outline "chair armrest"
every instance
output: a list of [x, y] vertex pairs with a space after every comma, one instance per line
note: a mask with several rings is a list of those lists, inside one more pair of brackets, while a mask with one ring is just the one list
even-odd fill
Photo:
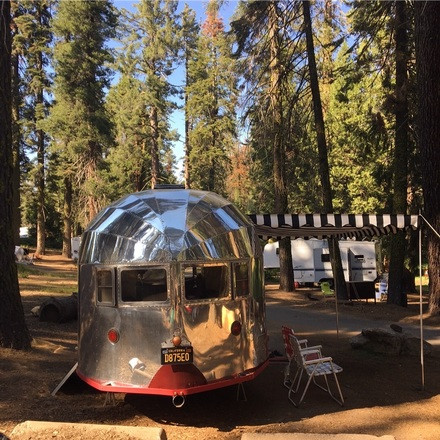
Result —
[[299, 350], [301, 351], [301, 352], [305, 350], [317, 350], [321, 351], [322, 347], [322, 345], [318, 345], [314, 346], [309, 346]]
[[305, 361], [304, 362], [305, 365], [309, 365], [314, 364], [328, 362], [332, 362], [332, 358], [330, 357], [324, 357], [322, 358], [321, 358]]
[[304, 361], [307, 361], [315, 359], [321, 359], [322, 357], [321, 350], [319, 349], [305, 349], [300, 351], [300, 353]]
[[320, 358], [322, 357], [320, 349], [315, 349], [309, 348], [311, 349], [304, 349], [300, 352], [302, 356], [305, 356], [311, 354], [318, 354]]

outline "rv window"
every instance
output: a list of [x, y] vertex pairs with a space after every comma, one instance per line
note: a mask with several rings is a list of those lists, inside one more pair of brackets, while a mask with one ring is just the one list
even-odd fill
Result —
[[359, 261], [364, 261], [364, 255], [354, 255], [354, 258]]
[[167, 277], [166, 270], [162, 268], [143, 268], [141, 269], [125, 269], [121, 271], [121, 299], [125, 302], [152, 301], [167, 301]]
[[226, 264], [217, 264], [215, 265], [193, 265], [184, 267], [185, 293], [185, 298], [188, 300], [193, 300], [223, 298], [228, 296], [228, 272]]
[[330, 262], [330, 254], [321, 254], [321, 261], [324, 262]]
[[243, 262], [244, 263], [234, 263], [233, 265], [234, 279], [235, 289], [234, 289], [236, 297], [249, 295], [249, 281], [248, 264]]
[[105, 269], [107, 270], [97, 270], [96, 274], [97, 284], [97, 302], [101, 304], [114, 305], [113, 286], [113, 274], [112, 270]]

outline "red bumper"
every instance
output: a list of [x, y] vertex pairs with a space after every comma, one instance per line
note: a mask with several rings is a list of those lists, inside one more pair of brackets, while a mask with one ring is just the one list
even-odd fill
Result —
[[155, 375], [148, 386], [138, 386], [124, 383], [104, 381], [100, 381], [84, 376], [78, 369], [76, 372], [81, 379], [89, 385], [96, 389], [106, 392], [113, 392], [135, 394], [144, 394], [170, 396], [184, 396], [212, 390], [237, 384], [255, 379], [268, 365], [269, 360], [267, 360], [257, 367], [235, 375], [209, 382], [204, 379], [200, 372], [196, 373], [192, 370], [184, 369], [173, 371], [171, 366], [163, 366]]

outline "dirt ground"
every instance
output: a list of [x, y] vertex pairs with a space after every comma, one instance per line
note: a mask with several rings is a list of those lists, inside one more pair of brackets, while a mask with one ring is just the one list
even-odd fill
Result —
[[[17, 424], [27, 420], [162, 427], [165, 431], [168, 439], [239, 439], [243, 433], [255, 432], [264, 433], [288, 432], [325, 433], [352, 433], [378, 435], [393, 435], [398, 440], [440, 440], [440, 346], [435, 346], [432, 356], [424, 358], [425, 372], [425, 390], [421, 389], [420, 359], [416, 357], [390, 357], [353, 350], [345, 338], [337, 340], [335, 334], [318, 334], [308, 340], [313, 344], [323, 344], [325, 354], [331, 354], [344, 371], [339, 375], [346, 405], [342, 408], [321, 391], [311, 387], [302, 406], [296, 409], [287, 399], [287, 391], [282, 385], [284, 362], [280, 359], [274, 360], [262, 374], [253, 381], [245, 384], [246, 400], [237, 400], [237, 389], [232, 387], [190, 396], [182, 409], [174, 408], [169, 397], [116, 395], [116, 405], [105, 405], [106, 395], [92, 390], [78, 379], [69, 381], [56, 396], [50, 396], [53, 390], [76, 361], [76, 321], [60, 324], [40, 322], [31, 312], [32, 308], [42, 303], [48, 292], [53, 296], [69, 295], [76, 290], [76, 268], [71, 262], [56, 255], [49, 255], [35, 261], [31, 270], [39, 270], [36, 274], [31, 273], [20, 281], [23, 303], [28, 325], [34, 340], [32, 352], [20, 352], [0, 348], [0, 439], [22, 440], [37, 437], [11, 436], [11, 432]], [[410, 296], [408, 309], [380, 303], [339, 304], [340, 312], [407, 325], [418, 322], [417, 296]], [[314, 309], [327, 313], [334, 309], [334, 299], [324, 299], [316, 292], [300, 289], [293, 293], [280, 292], [275, 286], [268, 286], [267, 293], [268, 308], [273, 304]], [[72, 433], [51, 431], [38, 438], [75, 439]], [[436, 327], [440, 324], [439, 317], [427, 318], [426, 324]], [[105, 436], [95, 435], [91, 440], [105, 439]], [[130, 436], [117, 436], [128, 440]]]

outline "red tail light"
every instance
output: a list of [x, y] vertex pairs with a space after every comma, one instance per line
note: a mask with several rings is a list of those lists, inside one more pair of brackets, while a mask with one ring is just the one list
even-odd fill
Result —
[[120, 337], [119, 333], [115, 328], [114, 330], [113, 328], [109, 330], [107, 334], [108, 338], [109, 341], [113, 344], [117, 343], [119, 341], [119, 337]]
[[242, 327], [241, 323], [237, 321], [234, 321], [231, 326], [231, 333], [235, 336], [236, 336], [240, 335]]

